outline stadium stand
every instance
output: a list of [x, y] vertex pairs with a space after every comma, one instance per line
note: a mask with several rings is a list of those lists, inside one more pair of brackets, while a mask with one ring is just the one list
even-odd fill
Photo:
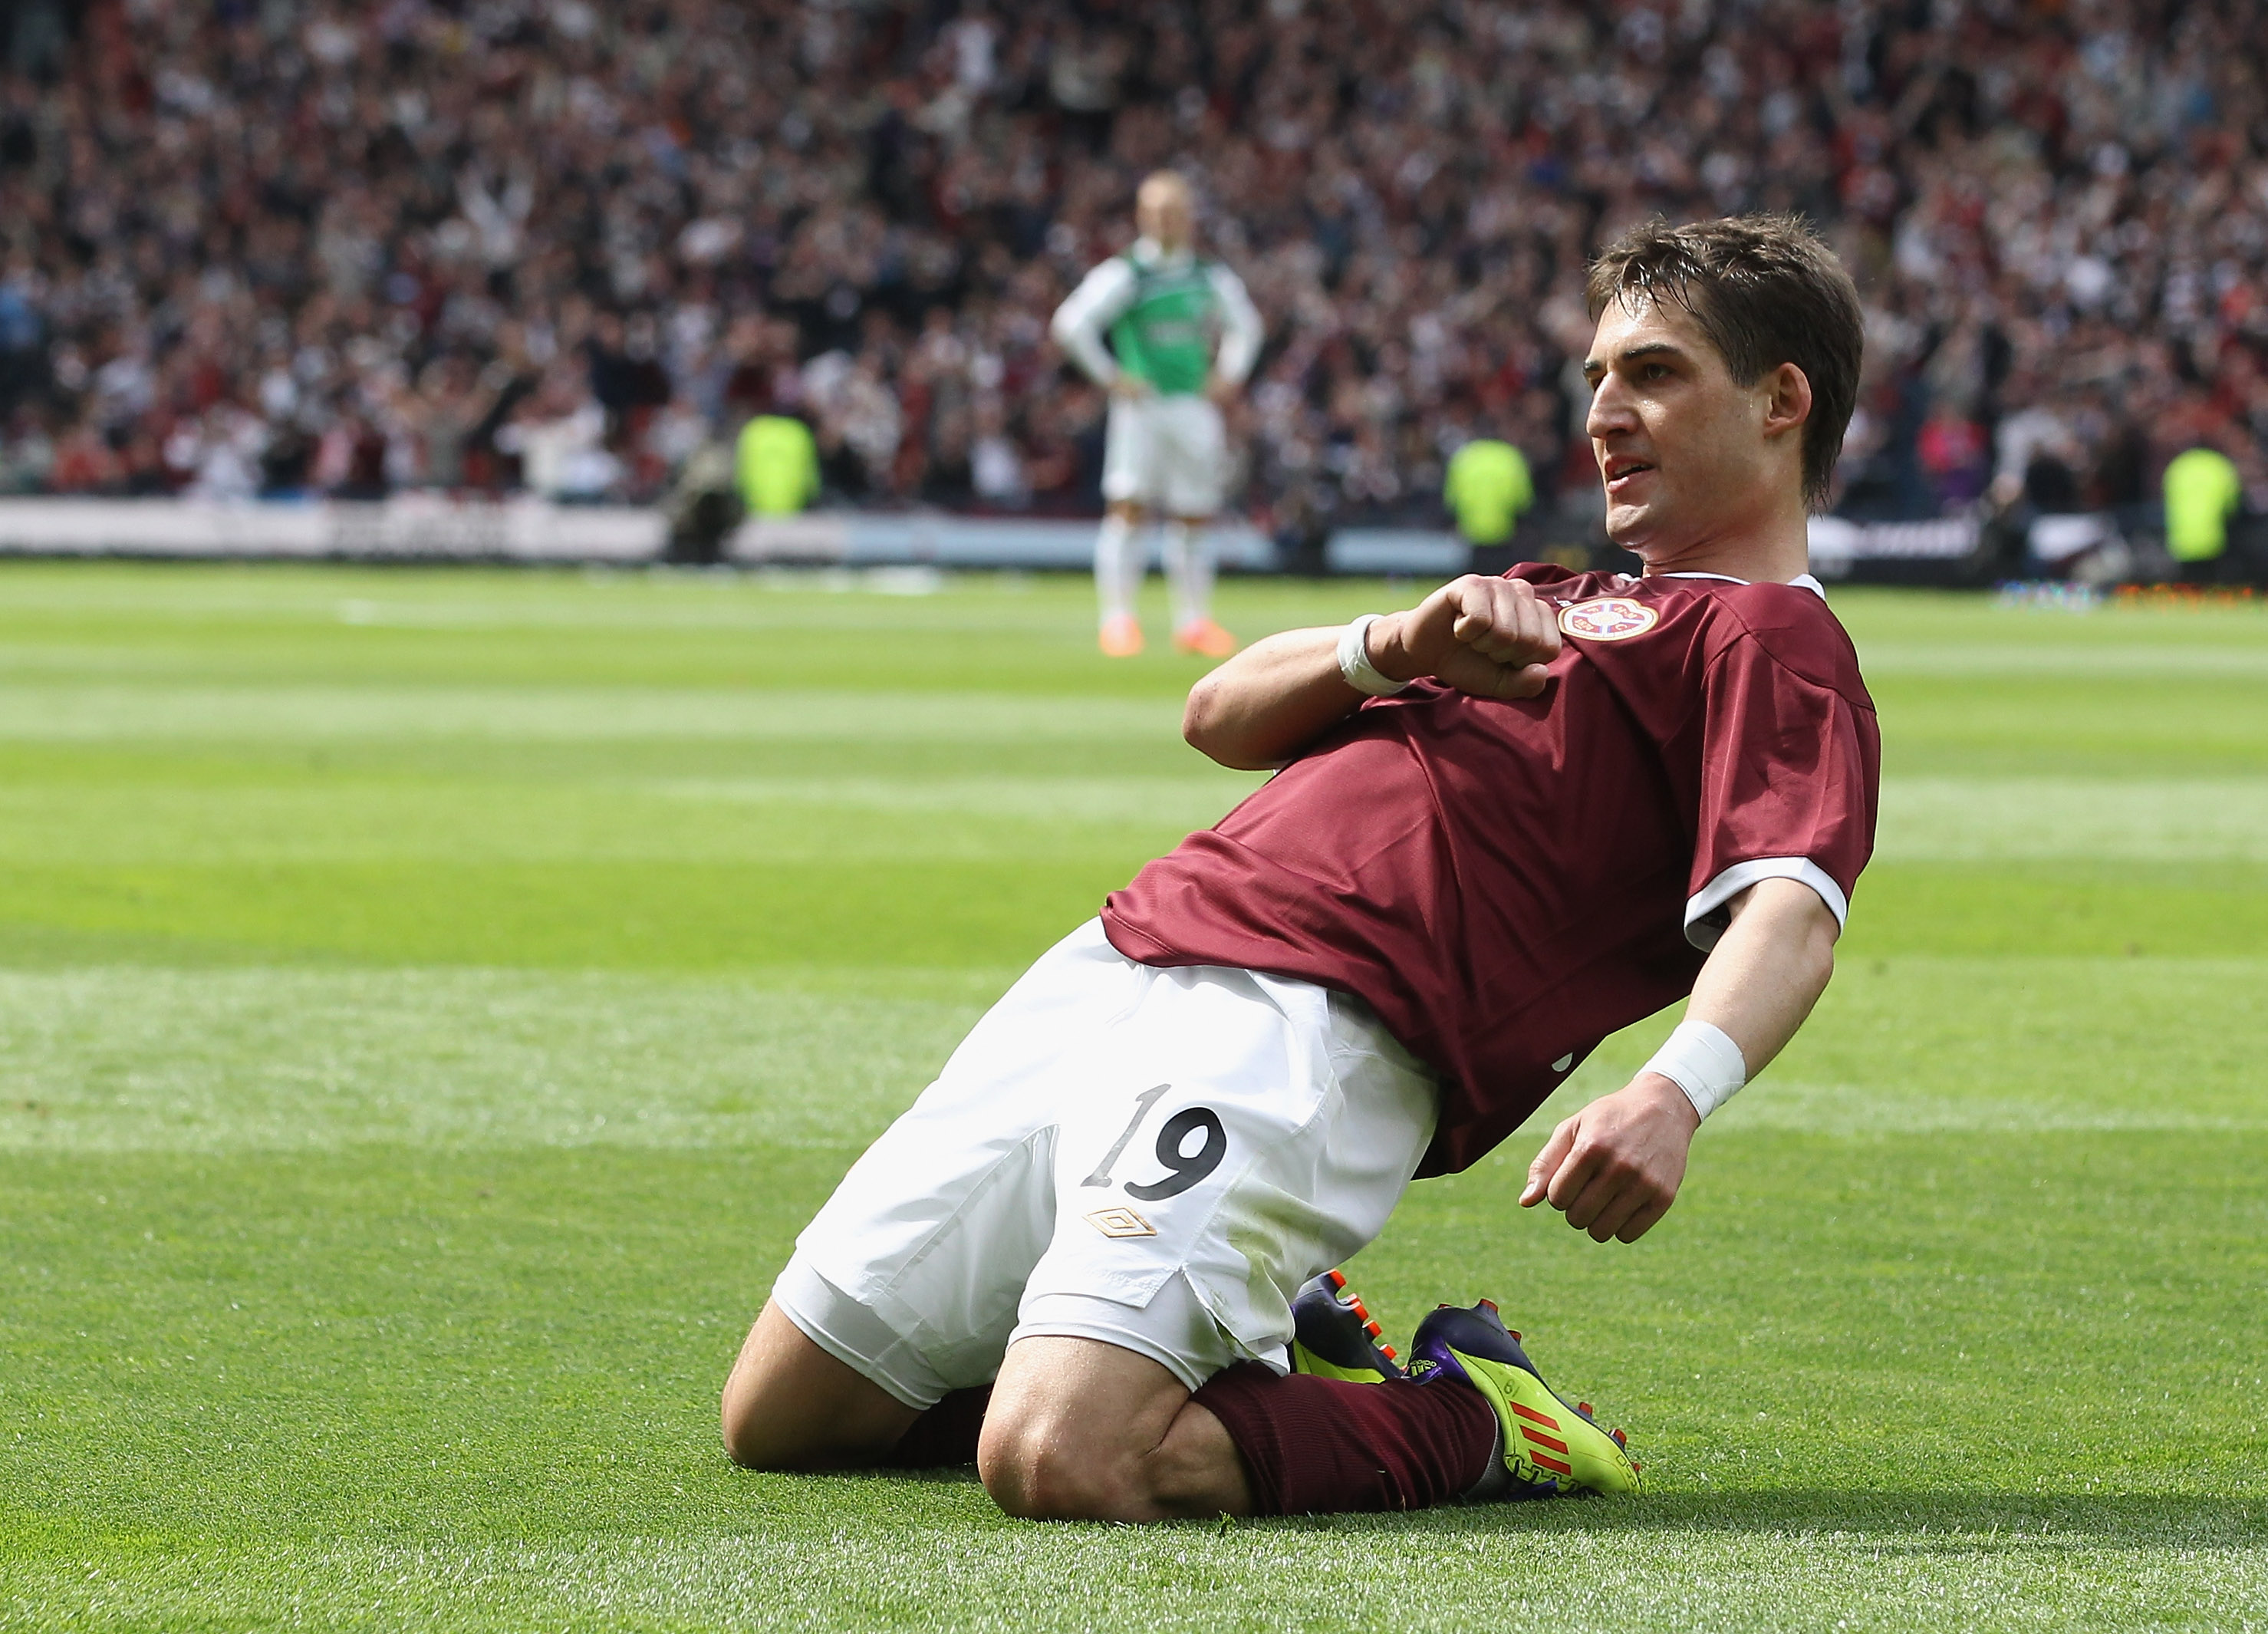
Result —
[[1435, 522], [1446, 457], [1476, 433], [1519, 443], [1545, 497], [1577, 512], [1593, 489], [1580, 427], [1581, 267], [1587, 249], [1634, 217], [1796, 209], [1824, 224], [1867, 291], [1869, 375], [1842, 467], [1838, 510], [1862, 523], [1968, 512], [2146, 514], [2174, 454], [2212, 446], [2235, 461], [2254, 512], [2268, 505], [2268, 26], [2257, 1], [1753, 0], [1390, 6], [1365, 0], [1129, 0], [1118, 4], [387, 0], [376, 5], [16, 0], [0, 108], [0, 487], [26, 493], [377, 496], [404, 489], [532, 489], [557, 499], [653, 500], [693, 449], [767, 410], [810, 422], [828, 496], [865, 506], [1071, 513], [1092, 504], [1102, 401], [1054, 357], [1045, 320], [1079, 271], [1123, 241], [1133, 180], [1155, 165], [1185, 166], [1203, 190], [1210, 242], [1245, 274], [1270, 335], [1242, 417], [1254, 513], [1311, 540], [1333, 524]]

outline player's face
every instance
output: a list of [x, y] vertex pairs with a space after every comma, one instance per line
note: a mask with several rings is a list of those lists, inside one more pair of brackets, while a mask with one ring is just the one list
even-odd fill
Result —
[[1785, 476], [1765, 436], [1772, 394], [1766, 381], [1742, 387], [1691, 316], [1676, 305], [1641, 298], [1610, 302], [1601, 316], [1584, 373], [1594, 390], [1587, 424], [1607, 494], [1606, 532], [1616, 543], [1653, 562], [1675, 558], [1694, 547], [1749, 533], [1775, 511]]
[[1137, 230], [1167, 249], [1175, 249], [1189, 244], [1192, 232], [1193, 213], [1188, 195], [1178, 189], [1167, 188], [1146, 188], [1137, 197]]

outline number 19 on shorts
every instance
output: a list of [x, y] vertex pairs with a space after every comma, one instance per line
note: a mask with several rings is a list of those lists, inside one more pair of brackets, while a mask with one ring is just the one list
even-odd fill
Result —
[[[1197, 1185], [1219, 1167], [1227, 1151], [1227, 1137], [1219, 1115], [1210, 1108], [1192, 1105], [1166, 1118], [1155, 1138], [1154, 1159], [1165, 1172], [1159, 1179], [1125, 1183], [1126, 1195], [1139, 1200], [1153, 1202], [1173, 1197]], [[1132, 1116], [1094, 1169], [1079, 1184], [1084, 1188], [1108, 1188], [1113, 1184], [1113, 1169], [1171, 1085], [1160, 1083], [1136, 1097]]]

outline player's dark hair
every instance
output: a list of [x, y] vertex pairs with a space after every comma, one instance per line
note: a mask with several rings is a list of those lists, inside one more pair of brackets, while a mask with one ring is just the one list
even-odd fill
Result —
[[1690, 313], [1738, 382], [1749, 385], [1785, 362], [1801, 369], [1812, 389], [1812, 408], [1801, 432], [1804, 497], [1812, 508], [1823, 508], [1858, 392], [1865, 324], [1854, 282], [1834, 254], [1799, 216], [1761, 214], [1675, 226], [1659, 217], [1627, 232], [1601, 253], [1589, 269], [1587, 287], [1588, 313], [1594, 322], [1610, 301], [1640, 295], [1672, 301]]

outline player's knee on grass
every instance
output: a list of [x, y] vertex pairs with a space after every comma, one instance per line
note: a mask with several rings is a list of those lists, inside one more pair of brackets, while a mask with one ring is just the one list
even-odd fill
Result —
[[743, 1368], [736, 1367], [726, 1381], [720, 1402], [721, 1433], [727, 1454], [735, 1464], [749, 1469], [781, 1469], [799, 1467], [793, 1455], [797, 1438], [760, 1380]]
[[1219, 1422], [1183, 1395], [1159, 1430], [1155, 1415], [1138, 1413], [1102, 1432], [1079, 1412], [988, 1413], [978, 1454], [978, 1470], [989, 1493], [1005, 1513], [1020, 1518], [1049, 1520], [1144, 1521], [1253, 1512], [1249, 1483], [1239, 1455]]
[[892, 1402], [887, 1410], [850, 1413], [804, 1392], [779, 1387], [779, 1380], [747, 1378], [737, 1369], [725, 1387], [720, 1406], [721, 1428], [725, 1450], [734, 1463], [749, 1469], [777, 1471], [819, 1470], [869, 1466], [885, 1459], [917, 1414]]
[[1023, 1519], [1132, 1520], [1248, 1511], [1250, 1502], [1241, 1463], [1217, 1421], [1192, 1405], [1188, 1389], [1160, 1364], [1116, 1346], [1088, 1339], [1052, 1336], [1027, 1338], [1012, 1347], [992, 1393], [978, 1450], [978, 1471], [990, 1494], [1005, 1513]]
[[1077, 1441], [1053, 1434], [1044, 1422], [1022, 1417], [1012, 1423], [998, 1423], [987, 1413], [983, 1436], [977, 1443], [977, 1472], [996, 1505], [1020, 1520], [1119, 1520], [1125, 1492], [1108, 1469], [1109, 1461]]
[[734, 1462], [748, 1468], [775, 1470], [817, 1469], [872, 1464], [894, 1448], [918, 1414], [814, 1343], [775, 1306], [768, 1305], [749, 1335], [720, 1395], [720, 1427], [725, 1449]]
[[1129, 1520], [1140, 1518], [1140, 1456], [1170, 1423], [1175, 1397], [1187, 1398], [1165, 1369], [1123, 1350], [1086, 1340], [1052, 1336], [1027, 1339], [1012, 1346], [994, 1388], [979, 1443], [978, 1469], [988, 1491], [1006, 1514], [1035, 1520]]
[[1005, 1513], [1017, 1518], [1051, 1520], [1144, 1519], [1138, 1455], [1130, 1450], [1097, 1444], [1058, 1413], [1027, 1410], [1009, 1415], [988, 1413], [978, 1455], [979, 1474], [989, 1493]]

